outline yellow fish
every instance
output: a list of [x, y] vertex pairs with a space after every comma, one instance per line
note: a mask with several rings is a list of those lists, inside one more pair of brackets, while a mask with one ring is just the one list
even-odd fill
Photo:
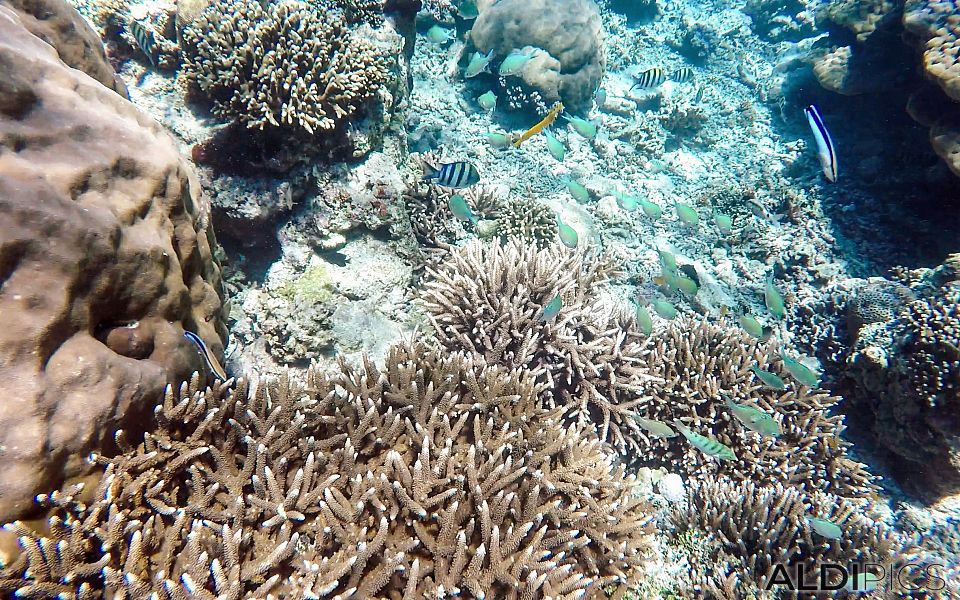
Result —
[[512, 144], [514, 148], [519, 148], [522, 143], [545, 129], [553, 124], [564, 108], [562, 102], [557, 102], [548, 112], [544, 118], [517, 138]]

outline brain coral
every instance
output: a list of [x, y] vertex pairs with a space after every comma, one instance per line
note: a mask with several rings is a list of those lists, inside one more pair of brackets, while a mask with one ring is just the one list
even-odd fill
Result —
[[398, 48], [377, 39], [368, 27], [350, 28], [341, 11], [322, 3], [308, 3], [295, 0], [261, 3], [256, 0], [218, 0], [205, 9], [182, 33], [185, 74], [213, 104], [214, 114], [244, 123], [248, 128], [285, 127], [313, 132], [332, 129], [342, 125], [375, 98], [394, 73]]
[[292, 387], [287, 380], [198, 391], [195, 381], [167, 394], [157, 413], [157, 429], [113, 459], [97, 458], [107, 469], [96, 491], [83, 500], [73, 489], [42, 498], [56, 507], [43, 535], [18, 522], [9, 527], [19, 538], [22, 554], [0, 572], [0, 594], [24, 596], [41, 589], [51, 598], [299, 598], [414, 599], [451, 597], [543, 600], [600, 597], [611, 586], [622, 594], [638, 580], [648, 545], [647, 506], [633, 491], [636, 483], [586, 430], [560, 426], [556, 412], [539, 408], [530, 375], [485, 367], [464, 356], [430, 352], [417, 345], [393, 348], [382, 371], [368, 363], [356, 370], [343, 366], [330, 378], [310, 372], [305, 391]]
[[176, 143], [160, 126], [115, 92], [83, 72], [63, 64], [54, 48], [28, 31], [20, 14], [0, 5], [0, 249], [0, 315], [0, 375], [5, 393], [0, 408], [0, 520], [12, 519], [33, 507], [33, 495], [89, 468], [83, 460], [91, 450], [109, 444], [116, 427], [138, 430], [167, 383], [202, 367], [195, 348], [183, 336], [184, 328], [197, 332], [216, 353], [222, 351], [221, 286], [208, 210], [191, 166], [179, 156]]
[[482, 53], [493, 49], [497, 60], [503, 60], [512, 50], [530, 47], [541, 50], [549, 55], [535, 61], [522, 74], [524, 81], [541, 95], [543, 102], [549, 104], [561, 99], [569, 109], [576, 111], [587, 107], [605, 72], [605, 57], [602, 39], [602, 24], [598, 8], [593, 0], [501, 0], [481, 12], [471, 31], [472, 42]]

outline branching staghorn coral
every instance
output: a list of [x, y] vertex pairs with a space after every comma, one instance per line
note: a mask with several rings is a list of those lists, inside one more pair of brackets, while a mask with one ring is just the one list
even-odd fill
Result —
[[83, 503], [69, 490], [40, 499], [52, 507], [49, 529], [41, 534], [18, 522], [7, 526], [19, 535], [22, 555], [0, 572], [0, 593], [31, 597], [101, 597], [103, 590], [114, 598], [263, 598], [440, 598], [449, 593], [480, 598], [580, 598], [608, 586], [625, 587], [636, 582], [647, 541], [646, 506], [632, 492], [634, 483], [586, 430], [561, 426], [558, 412], [538, 407], [534, 382], [525, 374], [485, 367], [462, 355], [445, 356], [418, 346], [394, 347], [382, 372], [368, 363], [356, 370], [343, 365], [332, 379], [310, 371], [305, 391], [296, 390], [287, 379], [251, 387], [246, 381], [201, 392], [197, 379], [168, 394], [156, 412], [158, 427], [136, 446], [118, 440], [124, 451], [114, 459], [95, 457], [106, 470], [92, 501]]
[[316, 5], [294, 0], [284, 0], [262, 4], [255, 0], [219, 0], [208, 7], [182, 32], [185, 75], [212, 101], [214, 114], [244, 123], [248, 128], [287, 127], [313, 132], [335, 128], [363, 108], [389, 79], [397, 50], [385, 48], [371, 36], [350, 28], [342, 12], [322, 2]]
[[[797, 565], [802, 563], [806, 581], [817, 581], [816, 565], [824, 563], [845, 564], [852, 562], [891, 565], [906, 543], [886, 527], [870, 518], [869, 503], [856, 503], [823, 493], [807, 494], [797, 488], [780, 484], [763, 485], [753, 481], [735, 481], [720, 477], [693, 482], [689, 490], [689, 502], [672, 505], [670, 520], [679, 536], [693, 532], [703, 537], [701, 547], [711, 549], [693, 565], [694, 584], [700, 587], [697, 597], [733, 599], [754, 597], [758, 589], [763, 589], [775, 566], [782, 565], [791, 578]], [[842, 535], [839, 540], [828, 540], [814, 533], [807, 521], [808, 517], [830, 520], [841, 527]]]
[[[669, 439], [643, 437], [637, 463], [653, 467], [664, 466], [684, 471], [694, 479], [714, 478], [719, 474], [738, 480], [796, 485], [810, 492], [819, 490], [847, 498], [868, 495], [876, 489], [865, 466], [846, 456], [846, 449], [850, 444], [842, 439], [843, 417], [828, 412], [840, 398], [798, 384], [784, 368], [774, 343], [756, 341], [738, 328], [727, 328], [681, 316], [650, 338], [643, 349], [641, 369], [663, 382], [646, 387], [645, 396], [634, 408], [641, 416], [671, 424], [676, 418], [697, 433], [710, 435], [733, 450], [737, 460], [720, 462], [708, 457], [679, 436]], [[735, 418], [726, 404], [724, 395], [738, 403], [757, 407], [771, 415], [779, 424], [782, 432], [779, 437], [763, 436], [747, 429]], [[751, 370], [752, 365], [779, 374], [787, 385], [786, 391], [778, 391], [764, 385]]]
[[[600, 307], [596, 287], [610, 276], [616, 268], [605, 258], [589, 258], [584, 250], [572, 251], [557, 245], [539, 249], [522, 240], [511, 240], [502, 245], [475, 241], [451, 253], [441, 265], [429, 270], [421, 301], [436, 331], [437, 341], [447, 349], [462, 348], [491, 365], [500, 365], [510, 369], [528, 369], [546, 386], [541, 393], [547, 406], [562, 406], [579, 423], [593, 423], [601, 439], [612, 442], [620, 451], [636, 444], [641, 432], [631, 412], [649, 378], [644, 372], [639, 350], [643, 337], [631, 320], [619, 318]], [[543, 308], [559, 295], [564, 303], [556, 317], [543, 320]]]

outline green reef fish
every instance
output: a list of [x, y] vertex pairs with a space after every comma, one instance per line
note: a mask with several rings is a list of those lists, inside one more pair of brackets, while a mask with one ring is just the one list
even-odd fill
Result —
[[628, 211], [634, 211], [639, 205], [639, 199], [616, 191], [614, 193], [618, 206], [622, 209]]
[[776, 437], [782, 433], [779, 425], [775, 419], [768, 413], [756, 407], [745, 404], [738, 404], [728, 397], [724, 396], [726, 400], [726, 405], [731, 411], [736, 419], [738, 420], [747, 428], [762, 435]]
[[456, 194], [451, 196], [448, 202], [449, 208], [456, 218], [462, 221], [468, 222], [475, 225], [477, 222], [477, 218], [473, 213], [468, 204], [464, 196]]
[[693, 296], [696, 295], [699, 289], [697, 282], [681, 273], [676, 274], [676, 286], [680, 291], [689, 296]]
[[736, 460], [736, 456], [732, 449], [712, 437], [705, 436], [694, 432], [685, 426], [678, 420], [674, 420], [673, 424], [688, 441], [695, 447], [707, 455], [722, 460]]
[[714, 221], [718, 229], [722, 235], [729, 236], [732, 232], [732, 217], [722, 213], [714, 213]]
[[653, 438], [672, 438], [677, 436], [677, 433], [668, 425], [658, 420], [648, 419], [635, 414], [635, 419], [640, 427], [649, 433]]
[[484, 134], [484, 136], [487, 142], [495, 149], [507, 149], [511, 144], [511, 140], [509, 136], [505, 134], [493, 132]]
[[636, 320], [641, 332], [648, 336], [651, 335], [653, 328], [652, 318], [649, 312], [644, 306], [635, 303], [635, 308]]
[[495, 110], [497, 102], [497, 97], [492, 91], [488, 91], [477, 98], [478, 103], [481, 108], [487, 111]]
[[750, 367], [750, 369], [765, 385], [775, 390], [782, 391], [786, 389], [785, 382], [780, 377], [773, 373], [762, 369], [759, 366], [755, 365]]
[[471, 20], [477, 18], [479, 15], [479, 11], [475, 0], [462, 0], [457, 6], [457, 12], [459, 16], [467, 20]]
[[206, 365], [212, 374], [218, 379], [222, 381], [227, 381], [228, 377], [222, 365], [215, 355], [198, 335], [190, 331], [184, 331], [184, 337], [197, 346]]
[[681, 222], [690, 227], [696, 227], [699, 222], [699, 216], [695, 208], [682, 203], [674, 203], [674, 205], [677, 215]]
[[815, 532], [822, 537], [832, 540], [838, 540], [842, 538], [842, 530], [840, 526], [829, 520], [812, 517], [806, 517], [807, 522], [813, 530]]
[[653, 220], [657, 220], [661, 216], [663, 211], [661, 207], [655, 203], [644, 199], [638, 199], [642, 210], [647, 217]]
[[786, 355], [781, 353], [781, 357], [788, 372], [801, 384], [810, 388], [816, 388], [819, 384], [819, 377], [816, 373], [801, 362], [791, 358]]
[[590, 194], [586, 187], [572, 179], [567, 179], [565, 183], [568, 190], [573, 198], [579, 203], [587, 203], [590, 199]]
[[562, 118], [566, 119], [577, 133], [581, 136], [589, 140], [594, 139], [597, 133], [597, 125], [591, 121], [577, 117], [561, 115]]
[[493, 57], [493, 48], [486, 55], [476, 51], [471, 57], [465, 70], [464, 75], [465, 78], [471, 78], [476, 76], [480, 73], [488, 70], [491, 61]]
[[668, 251], [658, 249], [657, 252], [659, 256], [661, 267], [665, 270], [676, 271], [678, 267], [675, 255]]
[[453, 38], [456, 33], [452, 30], [443, 28], [433, 24], [426, 33], [427, 38], [431, 43], [438, 44], [442, 44], [447, 42]]
[[578, 235], [575, 229], [562, 222], [558, 215], [557, 221], [559, 237], [563, 245], [569, 248], [576, 248], [578, 244]]
[[562, 142], [558, 139], [547, 129], [544, 133], [546, 142], [546, 146], [551, 156], [558, 161], [563, 161], [565, 157], [565, 148]]
[[542, 322], [546, 322], [554, 318], [560, 311], [562, 307], [562, 299], [558, 294], [543, 308], [543, 312], [539, 320]]
[[772, 276], [768, 276], [765, 284], [764, 293], [765, 304], [770, 313], [779, 318], [785, 317], [785, 305], [783, 297], [776, 286], [774, 285]]
[[678, 312], [674, 305], [667, 301], [663, 300], [654, 300], [652, 304], [655, 311], [659, 316], [665, 319], [671, 320], [677, 317]]
[[528, 62], [533, 58], [533, 54], [529, 54], [519, 50], [513, 50], [501, 63], [498, 70], [498, 74], [503, 77], [508, 76], [515, 75], [521, 72]]
[[738, 316], [738, 322], [741, 328], [748, 334], [756, 339], [761, 340], [764, 336], [764, 332], [763, 327], [753, 316], [748, 313], [743, 313]]

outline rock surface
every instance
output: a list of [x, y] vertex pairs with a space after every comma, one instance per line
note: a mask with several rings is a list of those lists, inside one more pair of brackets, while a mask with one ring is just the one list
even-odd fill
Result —
[[50, 1], [42, 9], [47, 24], [70, 22], [68, 27], [54, 27], [58, 40], [35, 34], [37, 18], [0, 4], [0, 258], [0, 376], [4, 393], [0, 406], [0, 522], [23, 516], [33, 508], [33, 496], [83, 472], [90, 451], [111, 452], [115, 430], [123, 428], [133, 440], [169, 382], [178, 381], [203, 368], [198, 352], [183, 336], [184, 328], [197, 332], [217, 354], [222, 352], [220, 269], [212, 255], [216, 244], [195, 175], [167, 133], [111, 88], [103, 86], [105, 61], [68, 61], [57, 49], [82, 46], [93, 35], [81, 21], [69, 21], [74, 9]]

